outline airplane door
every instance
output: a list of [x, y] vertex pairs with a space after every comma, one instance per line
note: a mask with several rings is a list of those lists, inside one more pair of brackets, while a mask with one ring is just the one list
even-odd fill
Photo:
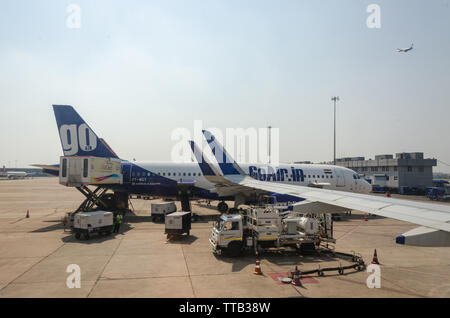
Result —
[[342, 170], [338, 169], [334, 169], [335, 174], [336, 178], [336, 186], [339, 187], [345, 187], [345, 181], [344, 172]]
[[132, 165], [130, 164], [122, 164], [122, 168], [123, 182], [125, 184], [127, 184], [131, 182], [131, 171]]

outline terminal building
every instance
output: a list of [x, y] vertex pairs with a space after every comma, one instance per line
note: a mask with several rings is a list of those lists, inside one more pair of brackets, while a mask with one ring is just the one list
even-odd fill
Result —
[[427, 187], [432, 186], [432, 182], [433, 176], [432, 167], [437, 165], [437, 159], [424, 159], [424, 154], [421, 152], [414, 152], [410, 153], [396, 153], [395, 156], [388, 154], [375, 156], [375, 159], [370, 159], [366, 160], [365, 157], [356, 157], [336, 159], [336, 165], [343, 166], [353, 170], [363, 177], [371, 181], [373, 186], [378, 186], [403, 193], [411, 189], [418, 189], [423, 190]]

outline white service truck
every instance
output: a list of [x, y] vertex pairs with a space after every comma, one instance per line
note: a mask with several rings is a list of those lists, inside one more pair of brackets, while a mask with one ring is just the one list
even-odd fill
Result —
[[156, 222], [157, 221], [164, 221], [166, 216], [171, 213], [176, 212], [177, 208], [175, 202], [173, 201], [169, 201], [165, 202], [153, 203], [151, 205], [151, 213], [152, 221]]
[[222, 214], [219, 219], [212, 228], [209, 241], [214, 251], [229, 256], [239, 256], [243, 251], [253, 249], [255, 252], [273, 250], [271, 251], [292, 251], [307, 252], [314, 251], [316, 246], [322, 241], [329, 243], [335, 243], [329, 226], [324, 225], [325, 222], [332, 222], [331, 215], [327, 214], [322, 215], [300, 216], [296, 214], [288, 214], [282, 213], [274, 207], [267, 206], [265, 207], [250, 207], [242, 213], [230, 214]]
[[82, 212], [75, 214], [74, 219], [73, 232], [75, 233], [75, 237], [79, 240], [82, 236], [88, 240], [93, 233], [97, 233], [100, 235], [108, 235], [112, 233], [113, 229], [113, 219], [114, 217], [112, 212], [104, 211], [96, 211], [94, 212]]

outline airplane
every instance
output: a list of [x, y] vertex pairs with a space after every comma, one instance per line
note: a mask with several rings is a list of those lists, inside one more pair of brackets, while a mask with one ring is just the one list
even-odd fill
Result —
[[1, 173], [2, 176], [7, 178], [10, 179], [22, 179], [29, 175], [27, 174], [29, 173], [22, 171], [6, 171], [6, 169], [4, 166]]
[[[178, 193], [178, 185], [184, 183], [193, 183], [193, 199], [219, 200], [218, 210], [225, 213], [228, 209], [227, 200], [235, 201], [234, 206], [237, 207], [241, 204], [248, 204], [261, 201], [262, 197], [267, 195], [267, 191], [259, 191], [229, 187], [218, 187], [216, 183], [205, 178], [197, 163], [193, 162], [187, 163], [132, 161], [132, 162], [120, 158], [123, 177], [122, 185], [103, 185], [115, 192], [113, 202], [122, 201], [119, 206], [128, 206], [128, 198], [129, 194], [138, 195], [149, 195], [167, 198], [176, 198]], [[295, 184], [312, 187], [316, 187], [361, 193], [368, 193], [371, 189], [370, 184], [350, 169], [338, 166], [317, 164], [282, 164], [268, 167], [261, 164], [243, 164], [242, 168], [252, 177], [265, 183]], [[103, 138], [99, 138], [75, 110], [72, 106], [64, 105], [53, 105], [56, 120], [64, 156], [90, 156], [119, 159], [117, 155]], [[297, 202], [303, 199], [288, 194], [270, 193], [270, 197], [277, 202]], [[43, 169], [45, 173], [59, 175], [59, 164], [52, 165], [33, 165]]]
[[218, 172], [204, 157], [192, 140], [190, 145], [205, 178], [210, 180], [224, 187], [234, 187], [234, 189], [267, 191], [269, 193], [287, 194], [304, 200], [290, 205], [291, 210], [306, 213], [323, 213], [343, 209], [355, 210], [408, 222], [420, 225], [421, 226], [396, 237], [396, 243], [401, 244], [425, 246], [450, 246], [450, 206], [409, 200], [396, 199], [389, 197], [382, 197], [361, 193], [348, 192], [306, 186], [298, 184], [283, 184], [272, 182], [264, 182], [251, 177], [232, 158], [210, 132], [204, 130], [203, 133], [214, 155], [222, 173]]
[[28, 175], [27, 172], [21, 171], [8, 171], [7, 173], [7, 177], [10, 179], [23, 179]]
[[405, 53], [413, 49], [413, 44], [410, 44], [412, 45], [408, 48], [399, 48], [398, 47], [397, 52], [403, 52]]

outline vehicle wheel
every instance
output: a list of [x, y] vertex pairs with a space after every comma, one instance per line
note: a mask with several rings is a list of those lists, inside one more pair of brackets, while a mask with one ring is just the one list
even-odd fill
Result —
[[89, 240], [90, 237], [88, 233], [85, 233], [84, 235], [84, 239], [87, 240]]
[[79, 240], [81, 238], [81, 234], [78, 232], [76, 233], [75, 234], [75, 238]]
[[188, 237], [190, 235], [190, 231], [188, 229], [187, 234]]
[[223, 201], [219, 203], [217, 207], [219, 212], [222, 213], [223, 213], [227, 212], [228, 208], [228, 205], [224, 202]]
[[241, 252], [241, 244], [238, 242], [230, 242], [228, 246], [225, 251], [226, 251], [226, 256], [233, 257], [238, 257]]

